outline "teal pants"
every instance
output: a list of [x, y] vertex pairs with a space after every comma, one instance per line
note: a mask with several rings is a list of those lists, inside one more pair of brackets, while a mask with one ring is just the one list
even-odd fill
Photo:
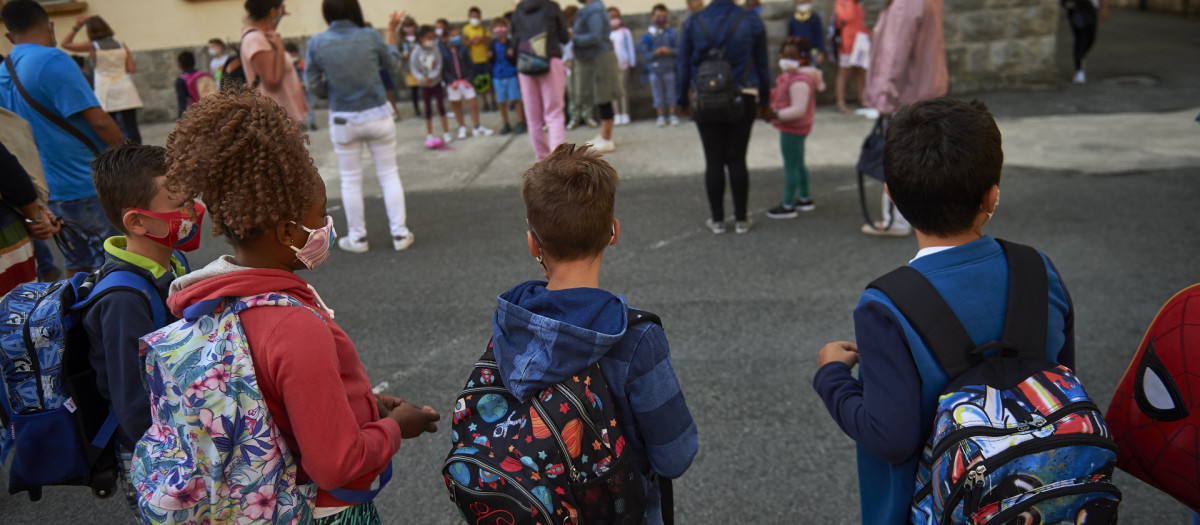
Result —
[[334, 515], [314, 520], [314, 525], [380, 525], [382, 522], [375, 505], [372, 501], [350, 507]]
[[782, 204], [791, 206], [797, 198], [809, 198], [808, 170], [805, 164], [805, 142], [807, 135], [780, 132], [780, 146], [783, 158], [784, 168], [784, 190]]

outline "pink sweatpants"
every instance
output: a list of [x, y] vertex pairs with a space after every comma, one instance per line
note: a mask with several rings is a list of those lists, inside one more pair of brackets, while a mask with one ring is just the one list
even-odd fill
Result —
[[[528, 134], [538, 162], [549, 155], [551, 150], [565, 141], [565, 127], [564, 102], [566, 78], [565, 69], [560, 58], [551, 58], [550, 63], [550, 71], [541, 75], [533, 76], [522, 74], [518, 75], [528, 129]], [[542, 131], [543, 125], [547, 126], [549, 138]]]

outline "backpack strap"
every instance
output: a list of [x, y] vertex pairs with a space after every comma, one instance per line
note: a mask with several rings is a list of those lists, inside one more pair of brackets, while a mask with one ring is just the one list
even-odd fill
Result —
[[659, 485], [661, 514], [664, 525], [674, 525], [674, 510], [673, 487], [672, 479], [660, 476], [656, 476]]
[[152, 321], [157, 329], [166, 325], [166, 307], [154, 285], [145, 278], [133, 272], [125, 270], [115, 270], [100, 278], [86, 298], [72, 307], [74, 309], [82, 308], [90, 304], [108, 292], [117, 289], [128, 289], [139, 292], [146, 298], [151, 312]]
[[82, 132], [62, 117], [54, 113], [47, 109], [39, 103], [28, 93], [20, 82], [16, 73], [11, 56], [3, 60], [6, 66], [14, 85], [28, 105], [46, 119], [81, 142], [97, 157], [100, 153], [98, 147]]
[[724, 49], [729, 40], [733, 38], [740, 23], [747, 11], [741, 9], [739, 14], [734, 20], [725, 38], [718, 44], [713, 41], [708, 30], [703, 16], [698, 14], [696, 18], [706, 42], [709, 46], [708, 52], [711, 53], [715, 49], [719, 51], [722, 59], [724, 55]]
[[1008, 303], [1002, 340], [1009, 345], [1017, 348], [1021, 357], [1040, 360], [1045, 359], [1049, 309], [1047, 298], [1048, 290], [1048, 276], [1044, 260], [1037, 250], [1028, 246], [997, 239], [1004, 251], [1008, 262], [1009, 272], [1009, 282]]
[[373, 500], [391, 480], [393, 471], [390, 459], [383, 472], [373, 481], [370, 489], [356, 490], [341, 488], [325, 490], [331, 495], [341, 501], [358, 504], [368, 502]]
[[909, 266], [903, 266], [871, 282], [867, 287], [879, 290], [888, 297], [925, 343], [948, 376], [952, 379], [966, 371], [970, 367], [969, 352], [977, 347], [950, 307], [931, 283], [917, 270]]
[[661, 327], [662, 323], [661, 318], [656, 314], [646, 311], [629, 307], [627, 307], [627, 327], [630, 327], [646, 323], [653, 323]]

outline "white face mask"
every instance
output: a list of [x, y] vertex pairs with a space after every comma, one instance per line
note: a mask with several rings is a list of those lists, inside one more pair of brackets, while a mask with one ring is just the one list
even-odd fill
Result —
[[813, 4], [809, 3], [796, 4], [796, 12], [800, 14], [806, 14], [812, 11], [812, 5]]
[[415, 42], [416, 40], [416, 36], [414, 35], [408, 35], [404, 38], [409, 42]]
[[478, 27], [481, 23], [480, 19], [478, 18], [470, 18], [469, 21], [470, 25], [474, 27]]
[[440, 28], [435, 28], [435, 35], [439, 37], [441, 37], [443, 35], [444, 31], [444, 29], [439, 27]]
[[782, 71], [787, 72], [796, 70], [800, 67], [800, 63], [798, 60], [781, 58], [779, 61], [779, 66]]

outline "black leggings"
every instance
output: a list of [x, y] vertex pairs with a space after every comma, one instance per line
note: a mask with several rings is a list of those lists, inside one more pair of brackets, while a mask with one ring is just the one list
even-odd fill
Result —
[[420, 113], [420, 91], [421, 91], [419, 86], [413, 86], [410, 88], [411, 92], [411, 97], [412, 103], [414, 107], [414, 111], [419, 117]]
[[137, 108], [108, 113], [118, 125], [125, 139], [137, 144], [141, 144], [142, 140], [136, 116]]
[[720, 222], [724, 220], [724, 195], [726, 167], [733, 198], [735, 220], [741, 221], [746, 219], [749, 181], [746, 157], [752, 127], [757, 111], [756, 97], [742, 94], [744, 113], [740, 119], [731, 123], [717, 123], [697, 124], [702, 141], [706, 163], [705, 182], [712, 220]]
[[1095, 42], [1097, 29], [1097, 12], [1089, 0], [1076, 0], [1077, 8], [1068, 11], [1068, 20], [1074, 36], [1073, 57], [1076, 71], [1082, 70], [1082, 64], [1083, 60]]
[[615, 115], [614, 107], [612, 102], [608, 102], [606, 103], [597, 105], [596, 107], [600, 117], [600, 120], [612, 120]]

